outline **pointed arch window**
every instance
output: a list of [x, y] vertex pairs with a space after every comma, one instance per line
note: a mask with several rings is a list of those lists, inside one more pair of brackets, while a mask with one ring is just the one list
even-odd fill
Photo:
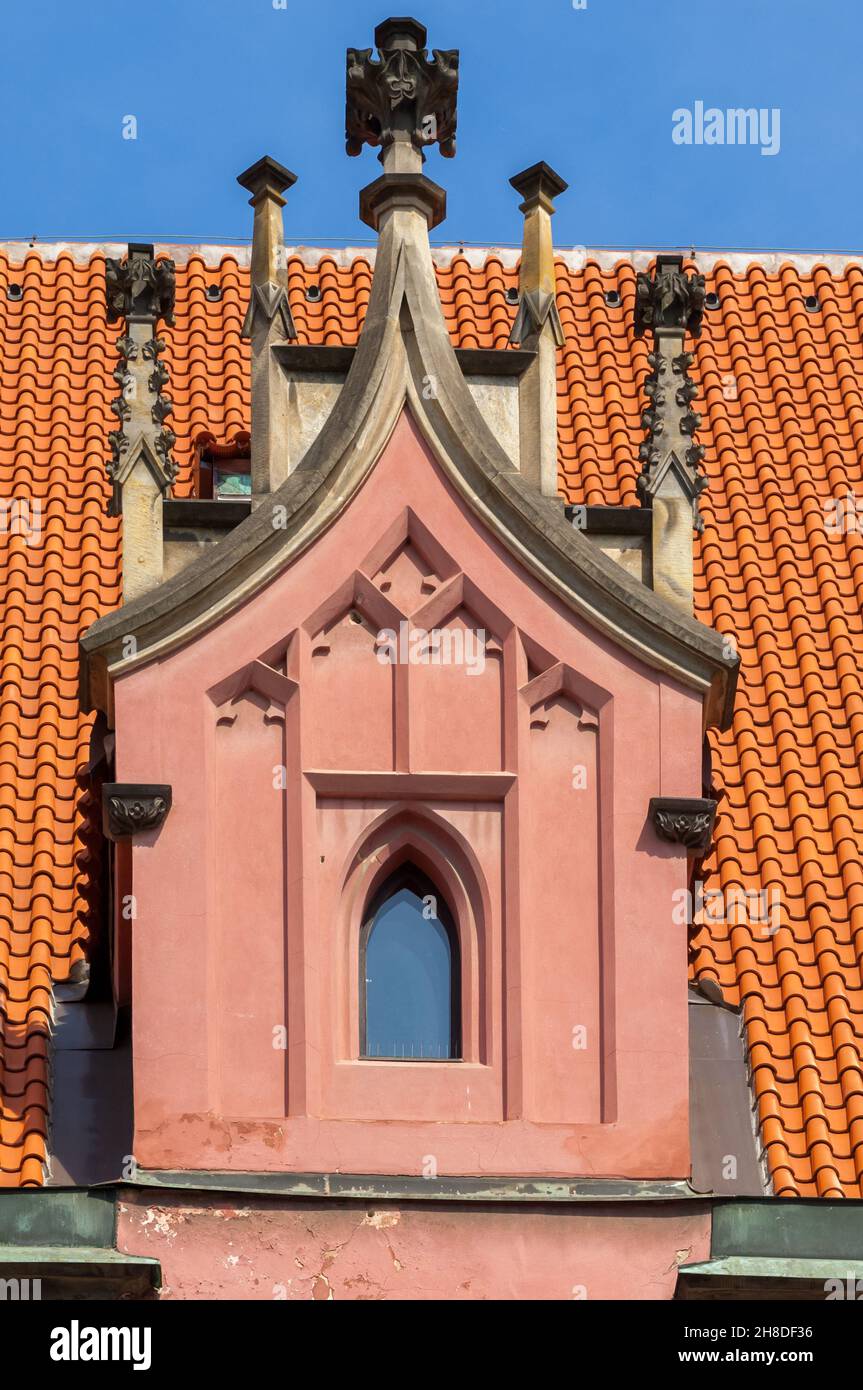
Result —
[[370, 903], [360, 936], [360, 1057], [367, 1059], [432, 1061], [461, 1059], [461, 974], [458, 936], [448, 904], [430, 879], [410, 864], [393, 873]]

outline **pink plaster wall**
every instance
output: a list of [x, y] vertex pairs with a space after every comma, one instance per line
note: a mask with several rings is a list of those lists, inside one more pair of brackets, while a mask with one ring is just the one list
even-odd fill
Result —
[[138, 1190], [119, 1206], [118, 1249], [162, 1263], [162, 1299], [265, 1300], [525, 1300], [672, 1299], [680, 1265], [709, 1258], [710, 1212], [697, 1203], [545, 1208], [473, 1209], [437, 1204], [282, 1203], [259, 1198], [155, 1193], [155, 1202]]
[[[161, 830], [136, 839], [133, 854], [135, 1158], [145, 1168], [586, 1176], [683, 1177], [689, 1173], [686, 933], [671, 921], [675, 890], [686, 887], [686, 856], [657, 840], [646, 819], [650, 796], [700, 794], [701, 710], [699, 698], [660, 677], [572, 616], [494, 542], [450, 488], [406, 414], [371, 475], [333, 526], [254, 599], [195, 643], [123, 678], [116, 686], [118, 781], [171, 783], [174, 807]], [[456, 917], [464, 962], [463, 1061], [439, 1064], [370, 1062], [358, 1059], [357, 944], [365, 902], [400, 856], [414, 858], [439, 883]], [[487, 633], [484, 670], [379, 662], [380, 632], [405, 618], [415, 626]]]

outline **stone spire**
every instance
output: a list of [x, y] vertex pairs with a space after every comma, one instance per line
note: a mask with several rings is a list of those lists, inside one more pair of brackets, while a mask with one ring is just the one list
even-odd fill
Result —
[[296, 175], [268, 155], [263, 157], [238, 176], [237, 182], [251, 193], [250, 204], [254, 210], [250, 279], [250, 297], [242, 332], [251, 342], [251, 487], [255, 504], [278, 487], [287, 475], [289, 466], [287, 450], [279, 444], [285, 438], [288, 404], [284, 377], [273, 349], [297, 337], [288, 302], [283, 218], [284, 192], [296, 183]]
[[550, 323], [556, 346], [563, 346], [564, 338], [556, 303], [556, 284], [551, 219], [555, 211], [554, 198], [567, 190], [568, 184], [545, 162], [541, 161], [511, 178], [509, 183], [524, 198], [519, 210], [525, 215], [522, 254], [519, 279], [519, 310], [510, 335], [511, 342], [527, 346], [541, 333], [546, 323]]
[[179, 471], [171, 453], [176, 437], [165, 422], [174, 408], [164, 391], [170, 377], [161, 356], [166, 345], [155, 331], [159, 318], [172, 326], [176, 273], [173, 260], [155, 260], [153, 245], [129, 244], [126, 260], [106, 259], [107, 322], [126, 324], [116, 344], [120, 359], [113, 375], [121, 394], [110, 403], [119, 424], [108, 436], [113, 456], [106, 467], [114, 485], [110, 512], [123, 515], [123, 601], [129, 601], [161, 582], [163, 575], [162, 501]]
[[557, 349], [563, 345], [564, 337], [556, 302], [556, 284], [551, 219], [555, 211], [553, 199], [569, 186], [549, 165], [541, 161], [513, 177], [509, 182], [523, 198], [520, 209], [524, 214], [523, 244], [519, 278], [519, 307], [509, 340], [535, 352], [535, 358], [519, 381], [520, 465], [522, 473], [534, 483], [544, 495], [555, 496], [558, 491], [557, 460], [557, 404], [556, 395]]
[[653, 347], [647, 359], [651, 370], [643, 388], [650, 402], [641, 419], [648, 436], [640, 449], [642, 469], [637, 486], [643, 505], [652, 508], [653, 587], [657, 592], [691, 613], [693, 597], [692, 556], [692, 531], [702, 527], [696, 500], [708, 483], [699, 468], [705, 449], [692, 438], [702, 418], [691, 406], [698, 390], [687, 372], [695, 357], [683, 348], [686, 332], [699, 337], [705, 296], [704, 276], [684, 274], [682, 255], [658, 255], [653, 274], [640, 273], [636, 281], [635, 330], [638, 337], [649, 331], [653, 336]]
[[379, 56], [375, 60], [372, 49], [347, 50], [346, 85], [346, 144], [348, 155], [358, 156], [366, 144], [379, 149], [384, 174], [361, 192], [360, 216], [377, 231], [385, 213], [399, 209], [422, 211], [430, 228], [439, 224], [445, 216], [445, 192], [422, 174], [425, 147], [437, 143], [443, 155], [450, 158], [455, 152], [459, 51], [433, 50], [431, 61], [426, 50], [426, 28], [413, 18], [390, 18], [378, 26], [374, 34]]
[[296, 335], [288, 304], [282, 209], [286, 200], [280, 195], [296, 183], [296, 175], [269, 156], [264, 156], [237, 177], [237, 182], [253, 194], [249, 201], [254, 210], [253, 234], [250, 277], [251, 283], [250, 301], [243, 329], [243, 337], [252, 337], [256, 319], [262, 317], [268, 326], [278, 314], [285, 339], [294, 339]]

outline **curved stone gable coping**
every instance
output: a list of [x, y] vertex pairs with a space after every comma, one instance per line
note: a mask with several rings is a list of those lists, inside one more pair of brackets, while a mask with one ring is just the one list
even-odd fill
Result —
[[[412, 210], [392, 212], [382, 226], [368, 315], [344, 388], [320, 434], [292, 475], [227, 537], [174, 578], [95, 623], [80, 640], [82, 706], [110, 711], [112, 680], [192, 640], [246, 601], [306, 548], [339, 514], [380, 456], [405, 405], [449, 480], [497, 539], [574, 612], [642, 661], [706, 695], [706, 723], [728, 726], [739, 663], [714, 630], [677, 611], [628, 574], [567, 522], [561, 501], [543, 497], [520, 475], [488, 428], [467, 387], [448, 334], [439, 300], [424, 218]], [[436, 383], [432, 399], [425, 399], [422, 385], [430, 378]], [[274, 506], [284, 508], [280, 529], [273, 527]], [[124, 658], [130, 636], [136, 640], [136, 656]]]

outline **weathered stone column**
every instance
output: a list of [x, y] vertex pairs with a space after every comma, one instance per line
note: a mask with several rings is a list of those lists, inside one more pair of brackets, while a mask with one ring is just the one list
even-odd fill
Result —
[[685, 333], [700, 335], [705, 292], [703, 275], [686, 276], [682, 271], [683, 259], [681, 255], [659, 255], [653, 274], [638, 274], [634, 330], [639, 337], [649, 330], [653, 335], [653, 348], [647, 359], [651, 369], [644, 388], [650, 404], [641, 417], [648, 437], [639, 450], [643, 469], [637, 485], [643, 505], [652, 509], [652, 580], [654, 591], [691, 615], [693, 605], [693, 531], [703, 528], [696, 501], [708, 482], [698, 469], [705, 450], [692, 439], [702, 417], [690, 407], [698, 389], [687, 373], [694, 357], [683, 349]]
[[238, 183], [251, 192], [250, 204], [254, 209], [250, 298], [242, 335], [251, 340], [251, 484], [254, 505], [282, 483], [289, 473], [288, 431], [287, 427], [288, 395], [284, 374], [271, 348], [297, 337], [288, 304], [282, 208], [286, 205], [282, 193], [296, 183], [296, 175], [267, 155], [238, 176]]
[[513, 177], [509, 182], [524, 199], [519, 208], [525, 215], [519, 283], [519, 308], [509, 340], [537, 354], [519, 381], [520, 465], [522, 474], [537, 486], [544, 495], [558, 495], [557, 426], [557, 350], [563, 345], [564, 337], [556, 302], [556, 284], [551, 219], [555, 209], [552, 199], [569, 187], [546, 163], [540, 162]]
[[127, 602], [161, 583], [163, 576], [162, 498], [169, 491], [178, 470], [170, 454], [176, 438], [165, 422], [174, 407], [163, 391], [168, 382], [168, 371], [160, 357], [166, 344], [155, 334], [159, 318], [172, 326], [174, 301], [174, 262], [167, 259], [155, 262], [153, 245], [129, 244], [126, 262], [106, 259], [106, 287], [109, 323], [125, 319], [125, 333], [116, 341], [121, 360], [113, 374], [121, 393], [110, 405], [118, 420], [118, 428], [108, 435], [113, 454], [107, 468], [114, 486], [110, 512], [123, 515], [123, 599]]

